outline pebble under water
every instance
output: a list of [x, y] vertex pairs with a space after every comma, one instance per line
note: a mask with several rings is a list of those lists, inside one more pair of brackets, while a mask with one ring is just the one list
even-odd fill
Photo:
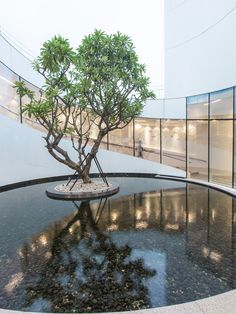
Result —
[[31, 186], [0, 193], [0, 308], [16, 310], [46, 312], [100, 312], [134, 310], [172, 305], [192, 301], [225, 292], [236, 288], [236, 204], [233, 198], [221, 192], [196, 185], [164, 180], [139, 178], [111, 178], [120, 184], [120, 193], [107, 199], [91, 201], [62, 201], [49, 199], [45, 194], [46, 187], [58, 184], [57, 182]]

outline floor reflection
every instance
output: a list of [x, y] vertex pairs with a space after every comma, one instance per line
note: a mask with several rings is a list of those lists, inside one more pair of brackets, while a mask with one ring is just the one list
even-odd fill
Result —
[[168, 189], [130, 195], [119, 198], [92, 203], [88, 202], [71, 202], [74, 212], [46, 228], [19, 247], [16, 253], [6, 264], [0, 263], [0, 306], [5, 308], [53, 312], [100, 312], [139, 309], [180, 303], [190, 301], [224, 292], [236, 287], [236, 207], [235, 200], [225, 194], [198, 186], [187, 184], [185, 188]]

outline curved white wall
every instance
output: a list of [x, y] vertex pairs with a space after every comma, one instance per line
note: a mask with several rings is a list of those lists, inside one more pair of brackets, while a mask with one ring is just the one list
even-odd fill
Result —
[[165, 0], [165, 97], [173, 97], [188, 96], [217, 90], [236, 85], [236, 31], [236, 0]]

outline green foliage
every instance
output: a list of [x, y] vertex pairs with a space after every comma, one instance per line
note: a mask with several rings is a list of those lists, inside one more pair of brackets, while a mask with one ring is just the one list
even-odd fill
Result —
[[47, 71], [50, 76], [55, 75], [55, 78], [62, 71], [68, 68], [73, 60], [75, 54], [69, 44], [69, 41], [66, 39], [64, 39], [60, 36], [55, 36], [50, 40], [45, 42], [42, 47], [40, 51], [40, 55], [39, 56], [34, 63], [34, 68], [39, 72], [43, 71], [43, 72]]
[[39, 57], [34, 61], [33, 65], [34, 69], [44, 76], [45, 80], [45, 84], [43, 88], [47, 94], [64, 97], [65, 104], [70, 103], [73, 98], [78, 98], [78, 88], [77, 88], [73, 70], [74, 68], [74, 62], [77, 58], [76, 54], [70, 46], [68, 40], [64, 39], [60, 36], [55, 36], [50, 40], [44, 43], [42, 48], [41, 48]]
[[[147, 99], [156, 97], [149, 89], [149, 79], [145, 75], [145, 66], [139, 62], [133, 43], [129, 37], [120, 33], [108, 35], [97, 29], [93, 34], [86, 36], [76, 51], [70, 46], [69, 41], [60, 36], [56, 36], [44, 43], [39, 56], [33, 63], [33, 68], [45, 78], [45, 84], [39, 92], [32, 92], [22, 81], [14, 83], [17, 93], [26, 99], [23, 111], [38, 121], [46, 130], [48, 134], [44, 137], [49, 153], [57, 160], [79, 172], [84, 182], [90, 183], [89, 174], [92, 159], [96, 156], [100, 144], [103, 138], [107, 133], [116, 129], [125, 127], [134, 117], [140, 114]], [[70, 135], [72, 144], [78, 155], [79, 162], [71, 159], [66, 151], [59, 146], [61, 140], [65, 134]], [[82, 166], [80, 165], [87, 155], [85, 149], [89, 141], [91, 130], [95, 130], [97, 135], [92, 144], [88, 157]]]
[[26, 96], [28, 96], [30, 100], [33, 100], [34, 96], [34, 92], [29, 89], [26, 87], [24, 82], [22, 81], [16, 81], [15, 84], [14, 88], [16, 88], [17, 94], [21, 96], [21, 97]]
[[28, 105], [25, 105], [23, 109], [23, 113], [27, 112], [29, 117], [35, 116], [36, 118], [41, 117], [45, 117], [51, 113], [52, 112], [53, 104], [52, 97], [47, 97], [42, 100], [38, 101], [35, 98], [35, 93], [28, 88], [26, 86], [24, 82], [22, 81], [18, 81], [16, 82], [15, 83], [15, 87], [17, 90], [17, 94], [18, 94], [22, 97], [27, 96], [29, 100], [27, 104]]
[[139, 63], [137, 54], [135, 52], [133, 43], [129, 37], [118, 32], [112, 35], [108, 35], [101, 31], [97, 30], [94, 33], [84, 38], [80, 46], [77, 51], [76, 67], [78, 71], [77, 76], [79, 91], [79, 95], [80, 103], [84, 105], [89, 104], [96, 113], [104, 118], [104, 122], [108, 125], [116, 123], [125, 123], [135, 116], [140, 114], [147, 99], [156, 97], [148, 88], [149, 80], [145, 75], [145, 66]]
[[78, 106], [83, 110], [89, 110], [93, 116], [101, 117], [106, 126], [106, 130], [109, 131], [128, 123], [133, 117], [140, 114], [147, 99], [155, 97], [154, 93], [149, 90], [149, 79], [145, 75], [145, 66], [139, 62], [138, 57], [134, 49], [134, 45], [129, 37], [120, 33], [108, 35], [97, 29], [93, 34], [86, 36], [77, 50], [75, 51], [71, 48], [67, 39], [64, 39], [60, 36], [56, 36], [44, 43], [39, 56], [34, 62], [33, 67], [45, 77], [44, 94], [43, 99], [40, 103], [35, 100], [35, 96], [33, 92], [26, 88], [23, 82], [16, 82], [17, 92], [22, 96], [29, 96], [30, 103], [24, 108], [28, 113], [37, 117], [43, 115], [48, 116], [49, 111], [58, 105], [59, 100], [65, 106]]

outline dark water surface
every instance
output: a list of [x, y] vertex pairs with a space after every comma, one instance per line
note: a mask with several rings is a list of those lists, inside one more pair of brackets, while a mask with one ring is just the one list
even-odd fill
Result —
[[236, 207], [234, 198], [220, 192], [195, 185], [163, 180], [132, 178], [112, 178], [113, 181], [119, 182], [121, 189], [118, 194], [106, 200], [89, 202], [58, 201], [47, 198], [44, 189], [57, 183], [50, 183], [12, 190], [0, 194], [0, 307], [8, 309], [50, 312], [97, 312], [130, 310], [171, 305], [191, 301], [225, 292], [236, 288]]

